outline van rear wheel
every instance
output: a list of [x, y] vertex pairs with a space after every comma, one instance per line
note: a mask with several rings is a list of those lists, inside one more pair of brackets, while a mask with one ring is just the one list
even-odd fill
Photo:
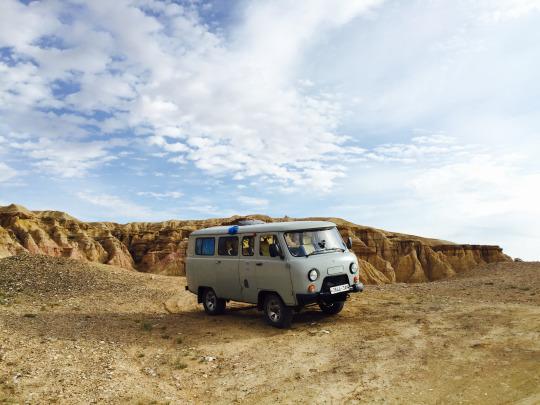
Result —
[[274, 327], [281, 328], [290, 328], [292, 321], [293, 313], [292, 309], [288, 307], [284, 304], [282, 300], [277, 294], [272, 293], [265, 296], [263, 308], [265, 316], [267, 323]]
[[205, 312], [210, 315], [216, 315], [223, 314], [225, 310], [226, 303], [227, 302], [223, 299], [218, 298], [213, 289], [207, 288], [203, 294], [203, 304]]
[[345, 303], [344, 301], [340, 301], [328, 303], [323, 301], [319, 301], [319, 306], [322, 312], [329, 315], [333, 315], [337, 314], [342, 311], [343, 308]]

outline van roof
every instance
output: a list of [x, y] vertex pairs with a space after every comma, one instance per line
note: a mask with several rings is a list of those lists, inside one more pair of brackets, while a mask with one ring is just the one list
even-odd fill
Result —
[[[237, 234], [249, 233], [272, 232], [277, 232], [301, 230], [315, 229], [335, 227], [336, 223], [325, 221], [291, 221], [289, 222], [278, 222], [259, 224], [237, 226]], [[199, 235], [230, 234], [229, 229], [236, 226], [234, 225], [227, 226], [218, 226], [197, 230], [191, 233], [191, 235]]]

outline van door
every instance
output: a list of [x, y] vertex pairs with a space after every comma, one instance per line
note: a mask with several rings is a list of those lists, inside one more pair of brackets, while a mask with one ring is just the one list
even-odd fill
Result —
[[244, 235], [241, 240], [241, 247], [239, 267], [239, 273], [240, 285], [242, 292], [242, 301], [250, 303], [257, 303], [258, 295], [258, 288], [256, 274], [256, 269], [255, 262], [256, 264], [255, 251], [255, 234], [250, 235]]
[[190, 291], [197, 294], [199, 286], [212, 287], [216, 284], [216, 278], [215, 263], [216, 259], [215, 252], [215, 239], [212, 235], [211, 237], [198, 237], [190, 239], [190, 243], [193, 243], [192, 254], [187, 256], [186, 271], [186, 275]]
[[216, 283], [214, 289], [218, 297], [228, 299], [237, 300], [241, 300], [242, 297], [239, 280], [239, 273], [238, 266], [239, 262], [238, 257], [238, 236], [224, 236], [218, 238], [218, 255], [216, 258], [216, 265], [215, 269], [216, 275]]
[[296, 301], [293, 292], [292, 284], [289, 267], [286, 261], [277, 256], [272, 256], [271, 252], [270, 245], [275, 244], [280, 246], [282, 252], [284, 248], [283, 244], [279, 242], [277, 234], [271, 233], [257, 234], [256, 239], [257, 244], [255, 265], [256, 269], [257, 285], [259, 290], [265, 290], [277, 292], [281, 297], [286, 305], [295, 305]]

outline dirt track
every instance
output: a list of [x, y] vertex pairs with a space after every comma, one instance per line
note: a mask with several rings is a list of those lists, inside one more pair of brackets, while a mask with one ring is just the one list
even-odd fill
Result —
[[487, 403], [540, 404], [540, 263], [500, 263], [469, 272], [463, 277], [430, 284], [369, 286], [364, 294], [355, 294], [338, 317], [325, 317], [315, 309], [296, 314], [292, 330], [283, 331], [267, 327], [256, 310], [236, 305], [222, 317], [205, 316], [192, 295], [184, 291], [184, 279], [135, 273], [100, 265], [85, 265], [74, 261], [41, 257], [16, 257], [0, 260], [0, 402], [60, 403], [119, 402], [142, 403], [277, 403]]

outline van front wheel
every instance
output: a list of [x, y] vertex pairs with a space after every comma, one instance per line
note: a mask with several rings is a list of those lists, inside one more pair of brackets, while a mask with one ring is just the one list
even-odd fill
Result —
[[328, 303], [321, 301], [320, 303], [319, 301], [319, 306], [322, 312], [329, 315], [334, 315], [339, 313], [343, 309], [345, 302], [343, 301]]
[[205, 312], [210, 315], [216, 315], [223, 314], [225, 310], [226, 303], [227, 302], [223, 299], [218, 298], [213, 289], [207, 288], [203, 294], [203, 304]]
[[276, 294], [271, 293], [266, 296], [264, 302], [264, 312], [267, 323], [274, 327], [281, 328], [288, 328], [291, 326], [293, 313], [291, 309], [284, 304], [280, 297]]

